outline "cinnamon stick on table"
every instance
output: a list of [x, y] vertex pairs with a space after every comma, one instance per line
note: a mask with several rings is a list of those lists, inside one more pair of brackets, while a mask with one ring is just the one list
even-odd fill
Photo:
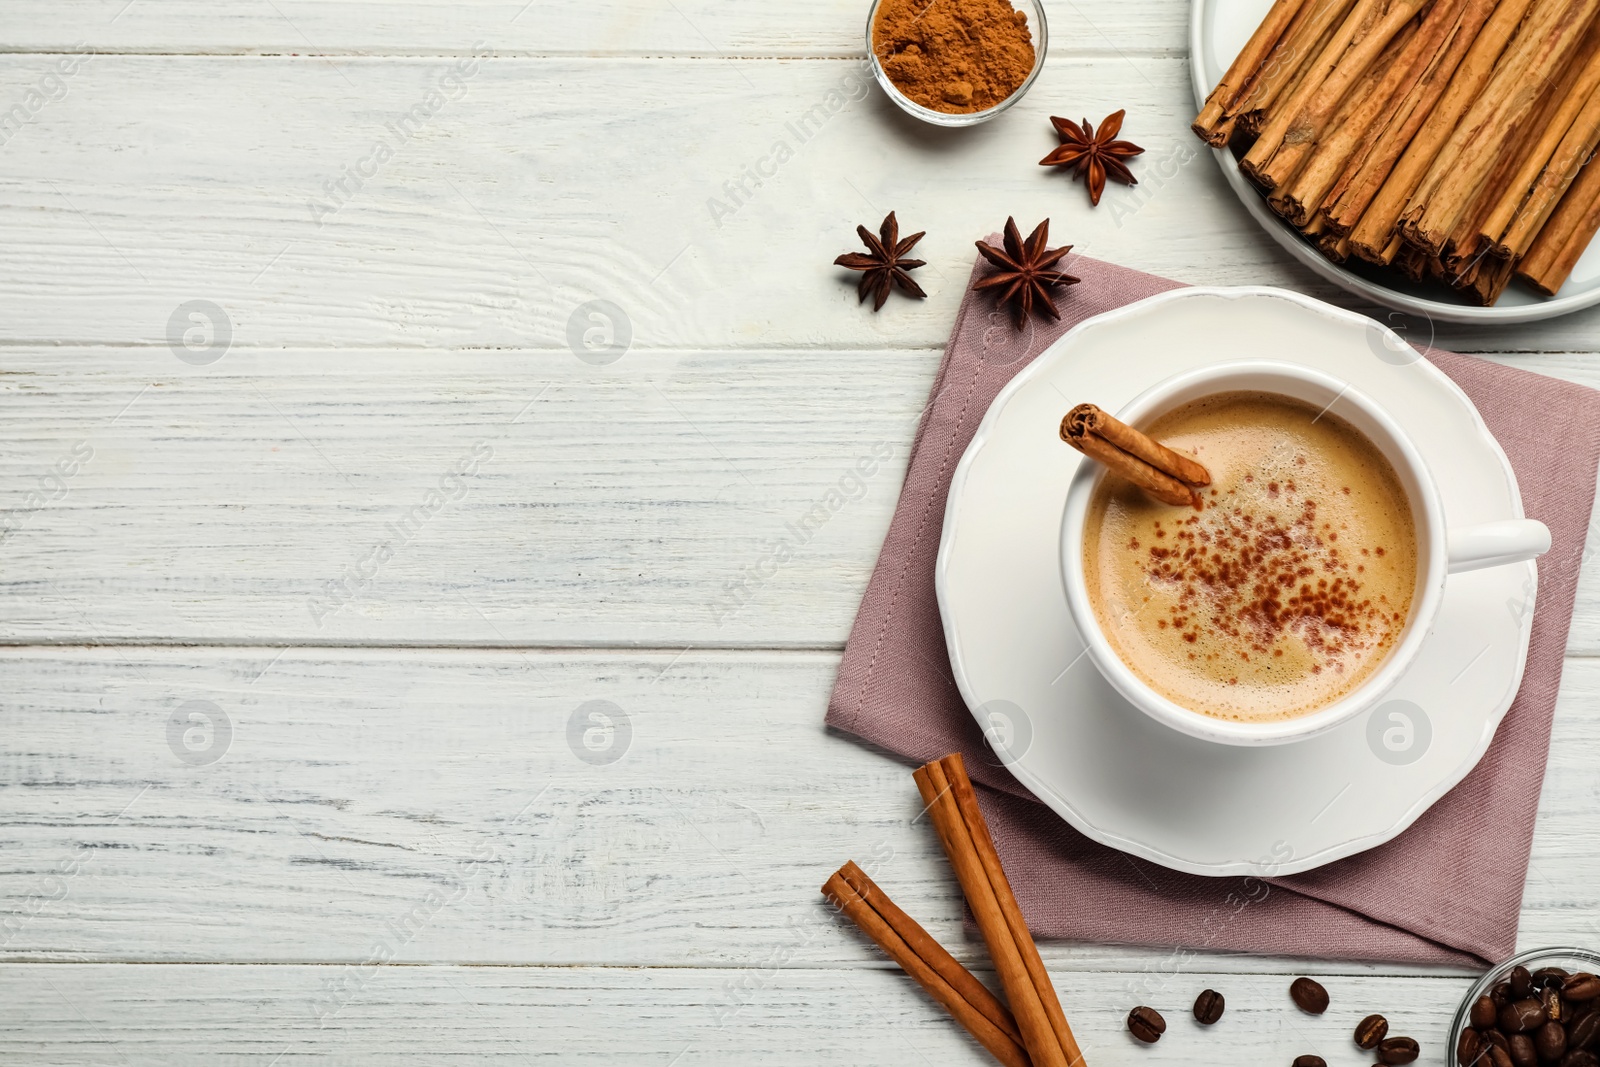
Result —
[[835, 872], [822, 887], [822, 893], [953, 1016], [968, 1032], [1006, 1067], [1033, 1067], [1012, 1014], [986, 987], [897, 905], [852, 860]]
[[913, 773], [925, 806], [983, 936], [1016, 1019], [1025, 1048], [1036, 1067], [1081, 1067], [1083, 1059], [1004, 873], [959, 753], [926, 764]]
[[1174, 451], [1124, 423], [1092, 404], [1079, 404], [1062, 419], [1060, 434], [1062, 440], [1091, 458], [1101, 462], [1160, 501], [1176, 506], [1196, 506], [1199, 500], [1195, 489], [1210, 484], [1210, 473], [1193, 458]]

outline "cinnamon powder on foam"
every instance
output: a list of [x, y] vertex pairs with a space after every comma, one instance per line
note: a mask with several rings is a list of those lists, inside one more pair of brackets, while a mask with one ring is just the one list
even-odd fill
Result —
[[1406, 625], [1416, 578], [1416, 533], [1407, 498], [1393, 467], [1355, 427], [1302, 401], [1267, 394], [1223, 393], [1191, 403], [1154, 421], [1151, 435], [1202, 460], [1214, 478], [1201, 512], [1158, 505], [1124, 483], [1108, 481], [1096, 494], [1085, 537], [1085, 565], [1102, 628], [1125, 662], [1151, 686], [1182, 705], [1224, 720], [1261, 721], [1291, 718], [1330, 704], [1365, 681], [1388, 656]]
[[972, 113], [994, 107], [1018, 89], [1034, 68], [1035, 53], [1025, 15], [1005, 0], [882, 0], [873, 25], [873, 48], [888, 77], [907, 97], [927, 108], [948, 113]]

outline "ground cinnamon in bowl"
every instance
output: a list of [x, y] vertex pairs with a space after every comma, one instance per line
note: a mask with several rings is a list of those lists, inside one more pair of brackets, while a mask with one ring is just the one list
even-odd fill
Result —
[[1004, 0], [879, 0], [872, 28], [872, 48], [889, 80], [909, 99], [930, 110], [954, 114], [967, 114], [989, 110], [1006, 100], [1027, 81], [1035, 66], [1036, 54], [1026, 15]]

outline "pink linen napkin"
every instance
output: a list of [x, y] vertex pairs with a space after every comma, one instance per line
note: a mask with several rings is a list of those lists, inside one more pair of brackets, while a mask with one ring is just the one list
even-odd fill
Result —
[[[916, 437], [899, 503], [844, 652], [826, 719], [828, 725], [918, 762], [962, 750], [979, 790], [996, 843], [1030, 927], [1038, 936], [1303, 956], [1482, 965], [1513, 953], [1533, 829], [1600, 454], [1600, 392], [1434, 348], [1424, 354], [1470, 396], [1512, 461], [1528, 515], [1544, 520], [1552, 532], [1553, 550], [1541, 560], [1531, 646], [1523, 685], [1481, 764], [1402, 835], [1385, 845], [1306, 873], [1256, 882], [1182, 874], [1092, 842], [1051, 813], [985, 754], [984, 742], [951, 677], [934, 590], [934, 565], [952, 472], [992, 400], [1011, 377], [1079, 321], [1181, 284], [1077, 255], [1063, 267], [1083, 279], [1060, 299], [1063, 319], [1018, 333], [993, 312], [992, 297], [967, 291]], [[993, 269], [979, 259], [973, 281]]]

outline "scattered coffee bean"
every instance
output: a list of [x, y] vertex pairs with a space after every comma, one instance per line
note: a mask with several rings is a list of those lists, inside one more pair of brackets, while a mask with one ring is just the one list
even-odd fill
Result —
[[[1600, 1056], [1591, 1050], [1600, 1044], [1600, 975], [1587, 972], [1571, 974], [1558, 967], [1544, 967], [1533, 971], [1518, 965], [1471, 1004], [1467, 1014], [1470, 1027], [1464, 1027], [1457, 1040], [1454, 1062], [1459, 1067], [1600, 1067]], [[1417, 1061], [1421, 1048], [1415, 1039], [1402, 1036], [1390, 1037], [1388, 1020], [1377, 1012], [1362, 1018], [1352, 1034], [1358, 1048], [1376, 1051], [1377, 1067], [1404, 1067]], [[1327, 1011], [1331, 1000], [1324, 985], [1304, 975], [1291, 982], [1290, 999], [1303, 1011], [1317, 1016]], [[1131, 1036], [1144, 1043], [1156, 1043], [1166, 1031], [1166, 1021], [1156, 1009], [1142, 1005], [1130, 1010], [1126, 1023]], [[1199, 1024], [1209, 1026], [1219, 1021], [1225, 1012], [1225, 997], [1210, 988], [1201, 991], [1194, 1000], [1193, 1015]], [[1328, 1067], [1322, 1057], [1309, 1053], [1296, 1057], [1292, 1067]]]
[[1530, 998], [1512, 1002], [1501, 1009], [1498, 1019], [1500, 1029], [1509, 1035], [1530, 1031], [1542, 1025], [1546, 1020], [1544, 1008], [1538, 1000]]
[[1166, 1030], [1166, 1022], [1159, 1012], [1147, 1006], [1138, 1006], [1131, 1010], [1127, 1020], [1127, 1026], [1132, 1036], [1145, 1043], [1155, 1043]]
[[1384, 1039], [1388, 1030], [1387, 1020], [1380, 1014], [1372, 1014], [1361, 1020], [1357, 1025], [1354, 1032], [1354, 1041], [1360, 1049], [1373, 1049]]
[[1212, 989], [1205, 989], [1197, 996], [1193, 1008], [1193, 1013], [1196, 1020], [1203, 1025], [1211, 1025], [1217, 1022], [1224, 1014], [1225, 1006], [1225, 997], [1219, 992]]
[[1291, 984], [1290, 991], [1291, 998], [1300, 1009], [1311, 1014], [1321, 1014], [1326, 1011], [1329, 1005], [1329, 996], [1325, 988], [1319, 983], [1309, 977], [1299, 977]]
[[1378, 1047], [1378, 1059], [1380, 1063], [1395, 1067], [1411, 1063], [1419, 1057], [1420, 1049], [1417, 1041], [1408, 1037], [1394, 1037], [1383, 1040]]
[[1573, 1020], [1567, 1035], [1569, 1047], [1590, 1047], [1600, 1035], [1600, 1012], [1588, 1012]]
[[1537, 1032], [1534, 1039], [1539, 1059], [1552, 1062], [1560, 1059], [1567, 1049], [1568, 1043], [1567, 1033], [1560, 1022], [1552, 1020], [1545, 1023]]
[[1519, 965], [1512, 969], [1508, 977], [1510, 992], [1513, 999], [1523, 999], [1529, 997], [1534, 989], [1531, 974], [1526, 967]]
[[1568, 1001], [1577, 1002], [1590, 1001], [1600, 996], [1600, 977], [1587, 972], [1580, 972], [1563, 979], [1562, 994]]

